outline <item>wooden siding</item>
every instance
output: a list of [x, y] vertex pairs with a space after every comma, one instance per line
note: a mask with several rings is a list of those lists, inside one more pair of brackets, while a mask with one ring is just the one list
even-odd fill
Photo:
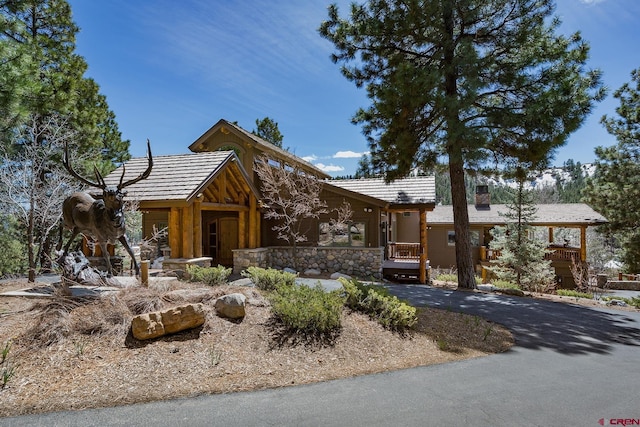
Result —
[[[379, 206], [374, 206], [365, 201], [347, 197], [342, 194], [338, 194], [334, 192], [329, 188], [323, 188], [320, 198], [326, 202], [329, 213], [321, 215], [319, 219], [315, 220], [304, 220], [302, 228], [308, 230], [307, 234], [307, 242], [300, 244], [301, 246], [316, 245], [319, 239], [319, 224], [323, 222], [329, 222], [330, 218], [335, 218], [335, 214], [332, 210], [341, 206], [344, 201], [349, 202], [353, 211], [352, 221], [355, 223], [365, 223], [365, 247], [380, 247], [380, 218], [381, 210]], [[272, 220], [262, 220], [262, 227], [270, 231], [264, 233], [263, 240], [263, 246], [287, 246], [289, 245], [285, 240], [277, 239], [276, 233], [271, 231], [276, 222]]]

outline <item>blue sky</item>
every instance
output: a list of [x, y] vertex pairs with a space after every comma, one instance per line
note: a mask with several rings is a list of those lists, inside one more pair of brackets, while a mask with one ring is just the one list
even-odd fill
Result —
[[[96, 80], [115, 115], [124, 138], [131, 140], [131, 155], [144, 156], [146, 139], [150, 138], [155, 155], [187, 153], [189, 145], [221, 118], [234, 121], [251, 132], [255, 127], [255, 120], [267, 116], [277, 121], [284, 137], [283, 146], [298, 156], [306, 158], [332, 175], [354, 174], [360, 155], [369, 149], [359, 127], [349, 122], [356, 110], [369, 104], [366, 94], [344, 78], [329, 57], [333, 50], [332, 44], [318, 35], [317, 28], [327, 15], [326, 9], [331, 0], [245, 0], [106, 0], [70, 0], [74, 20], [81, 29], [77, 37], [77, 51], [89, 64], [88, 76]], [[612, 92], [630, 79], [630, 70], [640, 67], [640, 0], [558, 0], [557, 14], [563, 19], [562, 33], [580, 31], [591, 46], [590, 68], [600, 68], [604, 73], [604, 83], [610, 90], [609, 96], [556, 154], [554, 164], [559, 165], [570, 158], [585, 163], [595, 160], [594, 147], [616, 143], [599, 123], [601, 115], [613, 115], [618, 102], [612, 98]], [[338, 1], [344, 15], [349, 1]]]

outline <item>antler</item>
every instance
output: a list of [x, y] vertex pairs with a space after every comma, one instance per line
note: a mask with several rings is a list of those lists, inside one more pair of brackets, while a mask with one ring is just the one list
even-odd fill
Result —
[[141, 174], [137, 177], [131, 180], [127, 181], [123, 183], [125, 173], [125, 169], [123, 165], [123, 172], [121, 176], [120, 181], [117, 188], [120, 190], [141, 180], [146, 179], [150, 175], [153, 165], [153, 161], [150, 146], [150, 142], [147, 138], [147, 150], [148, 166], [146, 170]]
[[68, 146], [67, 142], [65, 142], [63, 159], [63, 163], [65, 167], [69, 172], [73, 176], [77, 179], [86, 184], [92, 187], [100, 188], [101, 189], [105, 189], [106, 185], [104, 182], [96, 167], [95, 173], [99, 183], [95, 183], [83, 177], [74, 171], [69, 163]]

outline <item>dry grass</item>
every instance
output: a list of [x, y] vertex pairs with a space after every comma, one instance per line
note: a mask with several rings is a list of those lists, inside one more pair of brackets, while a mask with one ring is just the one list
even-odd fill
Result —
[[[232, 392], [301, 384], [476, 357], [508, 350], [513, 343], [512, 335], [504, 328], [476, 317], [432, 309], [421, 309], [416, 330], [403, 336], [386, 330], [365, 316], [344, 310], [342, 330], [332, 342], [283, 342], [279, 337], [267, 303], [258, 290], [251, 288], [211, 287], [177, 281], [154, 288], [131, 288], [97, 299], [72, 299], [60, 297], [39, 300], [0, 296], [0, 345], [12, 339], [13, 343], [9, 358], [19, 365], [15, 375], [0, 392], [0, 416], [110, 406], [204, 394]], [[205, 325], [201, 328], [146, 342], [135, 340], [130, 333], [130, 321], [134, 314], [164, 308], [186, 302], [203, 302], [208, 310]], [[247, 315], [240, 323], [217, 317], [213, 305], [217, 297], [229, 292], [241, 292], [248, 297]], [[0, 284], [0, 289], [24, 287], [24, 283]]]

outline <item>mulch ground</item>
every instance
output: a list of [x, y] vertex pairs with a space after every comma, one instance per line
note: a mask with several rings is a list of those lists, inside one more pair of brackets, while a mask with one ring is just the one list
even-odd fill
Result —
[[[328, 340], [283, 338], [264, 296], [255, 288], [223, 286], [214, 287], [174, 280], [153, 285], [149, 288], [133, 287], [97, 298], [48, 298], [0, 297], [0, 346], [11, 342], [12, 346], [2, 368], [15, 368], [13, 375], [0, 390], [0, 417], [72, 409], [80, 409], [120, 405], [213, 393], [223, 393], [289, 386], [478, 357], [508, 350], [513, 344], [513, 337], [507, 329], [474, 316], [432, 309], [421, 309], [415, 330], [402, 334], [387, 330], [364, 315], [344, 310], [340, 333]], [[130, 321], [135, 314], [162, 309], [189, 302], [202, 302], [207, 310], [206, 323], [200, 328], [148, 341], [138, 341], [130, 334]], [[225, 293], [241, 292], [248, 298], [247, 315], [242, 321], [232, 321], [217, 316], [213, 307], [216, 298]], [[0, 283], [0, 291], [24, 288], [27, 282], [16, 281]]]

